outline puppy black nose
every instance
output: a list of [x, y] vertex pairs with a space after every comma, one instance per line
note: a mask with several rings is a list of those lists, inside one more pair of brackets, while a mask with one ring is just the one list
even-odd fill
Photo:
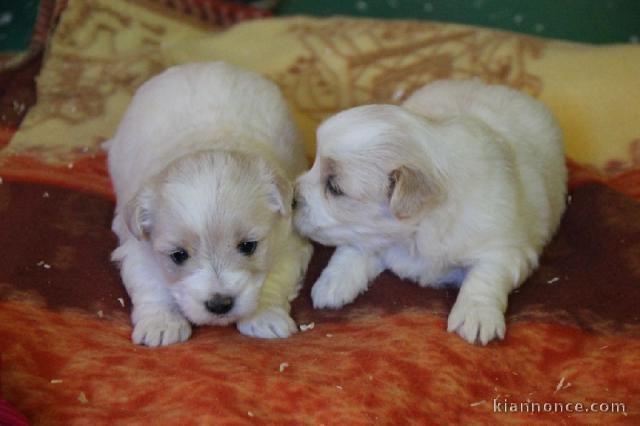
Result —
[[225, 314], [230, 311], [233, 307], [234, 301], [233, 297], [220, 295], [221, 294], [215, 294], [212, 298], [205, 302], [205, 306], [208, 311], [215, 314]]
[[297, 208], [298, 202], [296, 197], [294, 194], [294, 198], [293, 196], [291, 206], [292, 210], [295, 210]]

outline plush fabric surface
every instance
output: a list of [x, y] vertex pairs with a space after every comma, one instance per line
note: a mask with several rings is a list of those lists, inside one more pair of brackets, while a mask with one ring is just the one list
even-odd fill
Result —
[[[71, 0], [49, 45], [38, 79], [37, 98], [17, 132], [9, 126], [0, 132], [0, 243], [4, 250], [0, 260], [0, 388], [2, 397], [37, 424], [428, 424], [432, 423], [635, 424], [640, 423], [640, 137], [640, 110], [632, 107], [640, 97], [640, 49], [635, 46], [596, 47], [547, 41], [463, 26], [403, 21], [292, 18], [255, 21], [221, 32], [147, 3]], [[506, 340], [477, 348], [446, 332], [446, 317], [457, 291], [424, 289], [385, 273], [373, 283], [371, 290], [341, 311], [312, 310], [309, 289], [330, 257], [331, 249], [317, 246], [301, 296], [293, 303], [293, 317], [301, 324], [315, 323], [313, 328], [281, 341], [261, 341], [242, 336], [232, 327], [201, 327], [187, 343], [159, 349], [141, 348], [130, 343], [129, 300], [109, 256], [117, 242], [110, 230], [113, 200], [100, 143], [111, 135], [137, 85], [173, 63], [222, 59], [262, 72], [280, 85], [304, 134], [310, 159], [314, 153], [314, 129], [328, 114], [362, 103], [402, 101], [412, 90], [433, 79], [474, 77], [515, 87], [541, 98], [557, 113], [564, 131], [571, 172], [571, 191], [563, 224], [532, 277], [510, 299]], [[494, 399], [499, 403], [625, 403], [626, 413], [507, 413], [494, 411]], [[36, 60], [0, 81], [6, 87], [27, 87], [26, 76], [39, 72]], [[8, 106], [19, 117], [34, 96], [25, 88], [20, 102]]]

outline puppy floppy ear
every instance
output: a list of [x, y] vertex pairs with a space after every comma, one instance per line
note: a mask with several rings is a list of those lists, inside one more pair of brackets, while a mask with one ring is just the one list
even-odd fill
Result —
[[389, 194], [390, 200], [390, 209], [394, 216], [399, 219], [407, 219], [417, 215], [427, 208], [437, 205], [442, 199], [444, 195], [444, 190], [439, 182], [438, 178], [428, 176], [422, 171], [416, 168], [407, 166], [401, 166], [391, 172], [389, 176], [390, 186]]
[[144, 239], [148, 239], [150, 234], [153, 220], [152, 215], [153, 191], [147, 187], [143, 187], [132, 200], [127, 203], [123, 212], [125, 221], [130, 232], [139, 240]]
[[280, 170], [276, 170], [272, 168], [267, 168], [266, 173], [269, 187], [268, 200], [273, 209], [273, 210], [286, 217], [290, 215], [292, 210], [293, 190], [293, 186]]

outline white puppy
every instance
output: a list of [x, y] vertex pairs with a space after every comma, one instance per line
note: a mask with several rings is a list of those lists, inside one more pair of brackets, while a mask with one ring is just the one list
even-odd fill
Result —
[[221, 62], [188, 64], [171, 68], [142, 85], [136, 93], [115, 135], [107, 144], [109, 170], [118, 199], [112, 229], [118, 235], [120, 244], [111, 257], [120, 263], [122, 279], [132, 300], [133, 342], [150, 346], [166, 345], [186, 340], [191, 334], [190, 322], [199, 325], [237, 323], [238, 329], [245, 335], [266, 338], [287, 337], [297, 329], [289, 314], [289, 302], [296, 294], [312, 251], [311, 245], [294, 232], [291, 221], [292, 180], [304, 170], [305, 158], [298, 134], [277, 86], [256, 74]]
[[535, 99], [505, 87], [486, 85], [478, 81], [441, 81], [426, 86], [416, 92], [400, 107], [389, 105], [367, 105], [344, 111], [324, 122], [317, 131], [318, 148], [314, 166], [296, 182], [298, 208], [293, 221], [302, 233], [323, 244], [339, 246], [311, 291], [315, 308], [339, 308], [366, 290], [369, 282], [386, 268], [425, 287], [452, 282], [462, 283], [461, 288], [448, 320], [448, 331], [455, 331], [467, 341], [485, 344], [496, 337], [503, 338], [505, 331], [504, 314], [509, 293], [523, 282], [537, 265], [539, 254], [556, 230], [564, 210], [567, 178], [560, 130], [549, 110]]

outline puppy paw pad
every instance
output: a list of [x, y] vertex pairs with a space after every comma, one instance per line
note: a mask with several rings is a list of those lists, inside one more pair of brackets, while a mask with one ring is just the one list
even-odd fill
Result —
[[470, 343], [477, 343], [485, 345], [490, 341], [496, 338], [503, 339], [505, 334], [506, 327], [505, 323], [504, 314], [496, 307], [485, 304], [479, 304], [471, 302], [466, 303], [458, 301], [455, 304], [448, 318], [448, 332], [456, 332], [464, 339]]
[[284, 338], [288, 337], [297, 331], [297, 327], [294, 321], [284, 309], [280, 308], [267, 308], [259, 311], [252, 316], [244, 320], [238, 321], [237, 326], [238, 330], [243, 334], [252, 337], [269, 339], [280, 338]]
[[191, 325], [181, 314], [173, 312], [156, 312], [158, 313], [149, 314], [140, 318], [134, 327], [132, 338], [134, 343], [153, 347], [164, 346], [185, 341], [191, 336]]

